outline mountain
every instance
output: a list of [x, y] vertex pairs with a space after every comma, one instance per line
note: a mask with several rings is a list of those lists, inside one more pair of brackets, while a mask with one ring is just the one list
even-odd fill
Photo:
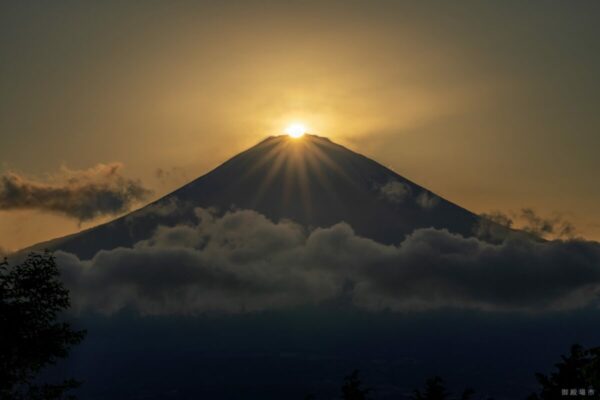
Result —
[[270, 137], [227, 161], [215, 169], [151, 204], [113, 221], [72, 235], [39, 244], [33, 247], [67, 251], [88, 259], [100, 250], [132, 245], [141, 240], [148, 238], [159, 225], [174, 225], [194, 221], [193, 209], [197, 207], [214, 208], [222, 213], [234, 208], [255, 210], [273, 220], [290, 219], [309, 228], [326, 227], [343, 221], [349, 224], [360, 235], [387, 244], [397, 244], [414, 229], [429, 227], [441, 228], [470, 237], [479, 220], [478, 216], [438, 196], [370, 159], [322, 137], [308, 134], [297, 140], [284, 135]]

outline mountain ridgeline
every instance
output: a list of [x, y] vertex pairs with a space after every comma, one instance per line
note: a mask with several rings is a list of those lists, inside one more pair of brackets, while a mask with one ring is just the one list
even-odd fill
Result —
[[92, 258], [98, 251], [131, 246], [141, 240], [148, 239], [159, 225], [170, 226], [195, 222], [194, 209], [199, 207], [216, 209], [220, 214], [232, 209], [252, 209], [275, 221], [286, 219], [292, 220], [308, 228], [327, 227], [340, 222], [348, 223], [359, 235], [387, 244], [399, 244], [407, 234], [419, 228], [434, 227], [467, 236], [472, 236], [480, 217], [440, 197], [372, 160], [320, 136], [306, 135], [298, 140], [285, 135], [269, 138], [230, 159], [215, 169], [153, 203], [108, 223], [68, 236], [40, 244], [33, 247], [68, 251], [82, 258]]

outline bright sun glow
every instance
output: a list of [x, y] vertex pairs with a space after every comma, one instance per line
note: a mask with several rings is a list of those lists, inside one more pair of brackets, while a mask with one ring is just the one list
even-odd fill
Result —
[[293, 123], [288, 126], [285, 130], [285, 131], [290, 137], [295, 138], [299, 138], [303, 136], [306, 132], [306, 128], [303, 124], [299, 123]]

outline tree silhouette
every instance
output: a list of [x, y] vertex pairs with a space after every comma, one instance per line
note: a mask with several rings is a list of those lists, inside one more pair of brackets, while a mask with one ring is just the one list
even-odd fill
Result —
[[[415, 390], [415, 395], [411, 398], [414, 400], [445, 400], [451, 398], [451, 394], [447, 391], [442, 378], [438, 376], [436, 376], [426, 380], [424, 391]], [[460, 398], [462, 400], [467, 400], [471, 398], [474, 393], [473, 389], [467, 388], [463, 392]]]
[[541, 386], [541, 390], [539, 394], [531, 394], [528, 399], [533, 400], [543, 399], [541, 400], [564, 398], [565, 395], [572, 396], [571, 390], [577, 391], [576, 396], [580, 396], [579, 390], [586, 390], [586, 398], [599, 398], [600, 382], [600, 347], [591, 348], [586, 350], [580, 344], [574, 344], [571, 348], [570, 356], [561, 356], [561, 361], [554, 366], [558, 369], [549, 376], [539, 373], [536, 374], [536, 378]]
[[352, 373], [344, 378], [344, 383], [341, 388], [342, 394], [342, 399], [347, 400], [366, 400], [370, 397], [367, 397], [370, 392], [371, 392], [372, 388], [363, 388], [359, 376], [359, 371], [355, 369]]
[[0, 399], [64, 399], [67, 391], [79, 385], [75, 380], [67, 380], [59, 384], [36, 384], [35, 378], [42, 368], [55, 363], [58, 359], [66, 357], [71, 346], [80, 343], [86, 332], [73, 330], [69, 324], [57, 320], [61, 312], [70, 307], [69, 293], [59, 280], [59, 272], [54, 258], [50, 252], [40, 254], [31, 252], [21, 264], [12, 266], [5, 260], [0, 263], [0, 337]]
[[435, 377], [427, 379], [425, 385], [424, 391], [422, 394], [419, 390], [415, 390], [415, 393], [413, 397], [414, 400], [443, 400], [448, 398], [449, 394], [446, 390], [442, 378], [436, 375]]

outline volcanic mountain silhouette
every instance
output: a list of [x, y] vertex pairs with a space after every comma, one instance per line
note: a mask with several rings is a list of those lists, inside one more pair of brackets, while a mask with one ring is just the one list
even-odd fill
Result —
[[222, 213], [232, 209], [253, 209], [274, 221], [290, 219], [309, 228], [326, 227], [345, 221], [360, 235], [387, 244], [399, 244], [407, 234], [419, 228], [433, 227], [471, 237], [479, 220], [478, 216], [440, 197], [372, 160], [322, 137], [309, 134], [298, 140], [284, 135], [269, 138], [232, 158], [213, 170], [149, 205], [111, 222], [68, 236], [33, 246], [71, 252], [83, 258], [90, 258], [100, 250], [107, 250], [119, 247], [129, 247], [150, 236], [159, 225], [173, 226], [194, 221], [194, 207], [213, 208]]

